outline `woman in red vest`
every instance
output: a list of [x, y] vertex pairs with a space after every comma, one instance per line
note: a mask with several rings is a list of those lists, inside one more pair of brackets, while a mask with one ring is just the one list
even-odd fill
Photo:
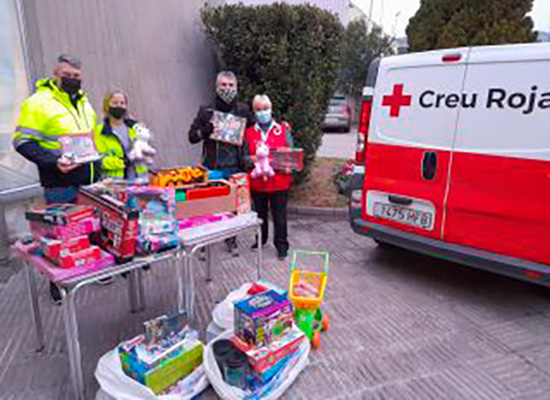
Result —
[[[291, 171], [274, 171], [274, 175], [270, 173], [257, 176], [250, 169], [249, 173], [252, 199], [255, 210], [263, 221], [262, 228], [262, 247], [267, 243], [268, 235], [268, 213], [271, 208], [274, 225], [274, 244], [276, 248], [278, 259], [283, 260], [287, 257], [289, 246], [287, 235], [287, 207], [289, 192], [292, 182]], [[257, 122], [246, 130], [245, 137], [245, 145], [244, 149], [250, 168], [254, 168], [258, 161], [257, 152], [258, 146], [263, 143], [271, 150], [279, 148], [293, 148], [293, 142], [290, 129], [286, 124], [279, 124], [272, 118], [272, 103], [267, 95], [256, 95], [253, 101], [253, 109]], [[258, 243], [254, 243], [253, 249], [258, 248]]]

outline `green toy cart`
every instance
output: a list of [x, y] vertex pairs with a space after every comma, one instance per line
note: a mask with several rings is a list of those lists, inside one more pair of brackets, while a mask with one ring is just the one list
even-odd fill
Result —
[[[318, 347], [321, 342], [321, 331], [328, 331], [330, 323], [328, 314], [323, 313], [321, 307], [327, 282], [329, 267], [329, 252], [319, 252], [301, 251], [299, 250], [294, 252], [291, 264], [291, 276], [289, 286], [289, 296], [295, 308], [295, 320], [298, 327], [304, 332], [311, 342], [314, 347]], [[305, 260], [308, 259], [316, 259], [317, 262], [310, 262]]]

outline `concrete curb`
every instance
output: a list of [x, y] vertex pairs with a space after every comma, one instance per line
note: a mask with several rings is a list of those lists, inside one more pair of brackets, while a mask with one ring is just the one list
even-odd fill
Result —
[[292, 216], [312, 216], [328, 218], [335, 219], [348, 219], [348, 207], [320, 207], [298, 206], [288, 206], [288, 214]]

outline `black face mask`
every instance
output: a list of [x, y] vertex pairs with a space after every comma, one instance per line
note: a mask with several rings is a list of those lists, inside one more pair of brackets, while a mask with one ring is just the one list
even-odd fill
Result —
[[73, 96], [77, 94], [81, 88], [81, 80], [77, 78], [63, 77], [61, 79], [61, 89], [70, 95]]
[[109, 110], [109, 115], [114, 118], [117, 119], [121, 119], [125, 116], [127, 111], [126, 108], [122, 107], [110, 107]]

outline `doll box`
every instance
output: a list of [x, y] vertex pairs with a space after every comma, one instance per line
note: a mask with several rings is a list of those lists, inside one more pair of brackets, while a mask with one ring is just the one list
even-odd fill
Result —
[[238, 338], [250, 347], [261, 347], [266, 346], [280, 339], [291, 331], [293, 324], [293, 312], [292, 305], [287, 297], [272, 290], [248, 297], [250, 298], [235, 303], [234, 311], [235, 315], [234, 322], [235, 333]]

